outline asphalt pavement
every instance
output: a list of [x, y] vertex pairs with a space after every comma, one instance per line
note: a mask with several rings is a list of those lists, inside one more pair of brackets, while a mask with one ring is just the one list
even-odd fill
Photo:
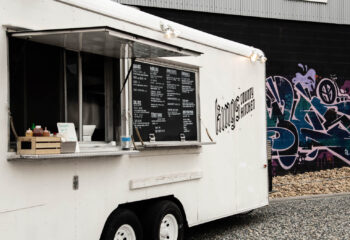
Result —
[[258, 209], [247, 215], [230, 217], [209, 223], [194, 227], [188, 230], [186, 239], [191, 240], [205, 240], [254, 239], [279, 239], [311, 239], [316, 240], [320, 239], [335, 240], [350, 240], [350, 194], [337, 194], [335, 195], [324, 195], [316, 197], [305, 197], [271, 201], [269, 206]]

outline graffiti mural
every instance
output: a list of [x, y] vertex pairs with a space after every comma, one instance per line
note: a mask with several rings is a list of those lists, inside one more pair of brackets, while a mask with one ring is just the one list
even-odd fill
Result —
[[334, 161], [350, 164], [350, 81], [339, 81], [335, 75], [325, 78], [318, 76], [316, 70], [305, 65], [298, 64], [300, 71], [291, 79], [281, 76], [271, 76], [266, 79], [267, 129], [267, 133], [268, 139], [272, 141], [272, 159], [273, 175], [279, 174], [275, 171], [278, 168], [286, 172], [290, 171], [304, 165], [311, 166], [315, 169], [330, 168], [334, 167]]

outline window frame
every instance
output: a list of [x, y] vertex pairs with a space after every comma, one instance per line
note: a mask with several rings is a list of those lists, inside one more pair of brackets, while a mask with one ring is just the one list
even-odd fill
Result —
[[[112, 115], [112, 123], [107, 124], [107, 118], [105, 118], [105, 131], [112, 134], [112, 141], [116, 142], [118, 147], [122, 145], [120, 141], [120, 136], [132, 136], [133, 129], [132, 118], [132, 88], [131, 84], [132, 72], [130, 75], [123, 93], [119, 93], [118, 89], [120, 89], [126, 77], [128, 69], [131, 67], [131, 58], [113, 58], [119, 61], [119, 78], [117, 71], [111, 79], [113, 86], [113, 90], [109, 93], [113, 95], [113, 105], [111, 106], [105, 102], [105, 117]], [[50, 34], [59, 31], [65, 32], [74, 31], [79, 31], [86, 32], [98, 30], [106, 30], [111, 36], [124, 38], [154, 47], [178, 54], [177, 56], [198, 56], [203, 53], [193, 50], [184, 48], [157, 40], [147, 38], [108, 27], [93, 27], [91, 28], [69, 29], [58, 29], [35, 31], [27, 29], [18, 31], [7, 31], [8, 35], [7, 40], [7, 57], [10, 58], [9, 44], [10, 38], [20, 38], [30, 40], [30, 35]], [[60, 109], [64, 121], [67, 122], [68, 118], [67, 83], [67, 65], [66, 52], [71, 51], [77, 53], [78, 66], [79, 108], [79, 126], [77, 126], [78, 143], [83, 143], [82, 134], [83, 123], [82, 114], [83, 102], [82, 98], [83, 94], [82, 83], [83, 83], [81, 51], [71, 49], [58, 45], [45, 43], [38, 41], [32, 41], [45, 45], [55, 46], [61, 48], [63, 61], [61, 73], [63, 76], [63, 91], [62, 96], [64, 109]], [[196, 101], [196, 109], [197, 139], [194, 141], [186, 141], [186, 144], [179, 141], [174, 142], [177, 146], [186, 145], [192, 142], [197, 146], [201, 141], [201, 132], [199, 84], [199, 66], [164, 59], [154, 56], [157, 58], [137, 58], [138, 61], [165, 67], [170, 67], [179, 70], [183, 70], [195, 73]], [[125, 56], [131, 56], [128, 48], [125, 48]], [[9, 123], [9, 150], [10, 146], [11, 127]], [[10, 104], [10, 85], [9, 83], [8, 98]], [[113, 70], [118, 65], [116, 61], [112, 66]], [[107, 134], [105, 134], [105, 140], [103, 143], [107, 144]], [[10, 83], [10, 73], [7, 81]], [[115, 105], [116, 100], [120, 103]], [[120, 81], [113, 81], [118, 78]], [[107, 94], [106, 89], [105, 85], [105, 94]], [[166, 141], [161, 142], [166, 144]], [[118, 114], [116, 117], [116, 110]], [[131, 118], [129, 115], [131, 112]]]

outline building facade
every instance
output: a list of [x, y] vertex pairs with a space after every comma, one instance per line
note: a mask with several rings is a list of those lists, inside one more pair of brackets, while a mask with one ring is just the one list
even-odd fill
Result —
[[143, 11], [231, 40], [254, 46], [264, 51], [268, 59], [266, 76], [267, 122], [268, 139], [272, 140], [273, 158], [272, 164], [274, 175], [324, 169], [350, 165], [350, 20], [350, 0], [243, 0], [189, 1], [179, 0], [175, 1], [165, 0], [161, 1], [145, 0], [118, 0], [118, 2], [139, 7]]

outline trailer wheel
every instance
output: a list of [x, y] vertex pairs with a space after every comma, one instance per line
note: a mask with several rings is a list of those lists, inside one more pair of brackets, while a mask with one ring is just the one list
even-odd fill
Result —
[[176, 204], [171, 201], [163, 200], [150, 207], [145, 215], [144, 220], [144, 230], [147, 235], [147, 239], [158, 240], [184, 240], [184, 219], [180, 209]]
[[143, 233], [141, 224], [138, 218], [135, 213], [130, 210], [126, 209], [120, 209], [115, 213], [113, 214], [107, 222], [104, 231], [103, 235], [101, 236], [101, 240], [143, 240]]

